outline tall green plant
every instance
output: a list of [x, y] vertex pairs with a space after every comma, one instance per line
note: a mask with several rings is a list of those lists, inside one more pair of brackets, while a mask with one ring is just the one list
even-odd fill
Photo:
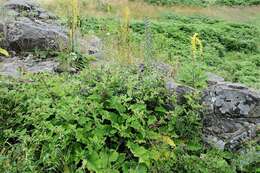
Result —
[[127, 64], [131, 64], [133, 60], [132, 59], [130, 52], [131, 51], [130, 38], [130, 9], [127, 7], [125, 7], [122, 14], [122, 19], [119, 30], [118, 39], [118, 47], [119, 55], [123, 61], [129, 63]]
[[69, 35], [70, 41], [70, 50], [71, 52], [75, 52], [76, 51], [77, 41], [77, 32], [79, 25], [79, 4], [78, 0], [71, 0], [69, 6], [70, 4], [70, 8], [71, 16], [69, 18], [69, 23], [70, 31]]
[[147, 18], [146, 18], [144, 23], [145, 25], [145, 36], [144, 51], [144, 59], [145, 63], [148, 63], [150, 59], [154, 58], [153, 57], [153, 41], [152, 36], [151, 23], [149, 19]]
[[185, 64], [185, 65], [180, 73], [180, 80], [189, 85], [195, 88], [201, 88], [205, 86], [206, 77], [205, 73], [203, 69], [202, 59], [203, 55], [203, 47], [202, 42], [199, 37], [199, 33], [195, 33], [191, 39], [191, 56], [192, 56], [191, 60], [191, 64]]

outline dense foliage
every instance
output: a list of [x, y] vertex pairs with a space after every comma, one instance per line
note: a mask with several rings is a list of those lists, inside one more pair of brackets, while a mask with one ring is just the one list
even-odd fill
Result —
[[227, 5], [231, 6], [240, 5], [256, 5], [260, 4], [260, 0], [218, 0], [214, 1], [208, 0], [144, 0], [147, 2], [152, 4], [161, 5], [172, 5], [176, 4], [183, 5], [197, 5], [201, 6], [210, 5]]
[[41, 74], [24, 78], [21, 82], [10, 81], [0, 82], [0, 120], [1, 124], [0, 131], [0, 172], [26, 172], [30, 173], [45, 172], [86, 172], [90, 171], [99, 172], [204, 172], [234, 172], [237, 168], [235, 159], [230, 154], [213, 150], [206, 151], [201, 142], [201, 126], [200, 107], [196, 102], [196, 96], [187, 96], [186, 101], [181, 104], [177, 105], [174, 96], [165, 89], [162, 76], [157, 73], [153, 73], [148, 69], [142, 73], [135, 67], [122, 69], [101, 67], [95, 70], [90, 68], [83, 71], [80, 75], [72, 76], [68, 74], [58, 75]]

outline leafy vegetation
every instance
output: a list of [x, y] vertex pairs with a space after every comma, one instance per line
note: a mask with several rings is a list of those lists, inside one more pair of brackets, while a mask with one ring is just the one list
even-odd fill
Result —
[[164, 88], [163, 76], [158, 73], [154, 73], [148, 69], [143, 73], [138, 72], [139, 68], [132, 66], [131, 68], [105, 67], [94, 69], [86, 69], [78, 75], [72, 76], [68, 74], [56, 75], [42, 74], [26, 77], [23, 83], [12, 81], [0, 83], [0, 120], [1, 124], [0, 131], [1, 135], [0, 142], [0, 172], [85, 172], [89, 171], [98, 172], [223, 172], [236, 172], [236, 163], [233, 157], [228, 153], [212, 150], [206, 151], [201, 142], [201, 124], [200, 107], [196, 101], [196, 95], [187, 96], [184, 103], [172, 109], [171, 104], [175, 102], [175, 97]]
[[[199, 102], [200, 94], [200, 89], [205, 87], [205, 71], [209, 71], [219, 74], [232, 82], [240, 82], [255, 88], [260, 88], [260, 57], [259, 53], [260, 37], [260, 29], [257, 25], [238, 23], [197, 15], [184, 16], [173, 13], [160, 13], [159, 17], [133, 18], [129, 7], [125, 6], [117, 13], [114, 5], [101, 0], [95, 1], [76, 0], [68, 1], [58, 0], [55, 7], [60, 4], [59, 12], [68, 7], [71, 15], [62, 17], [70, 29], [70, 40], [69, 51], [55, 53], [61, 64], [61, 74], [27, 74], [18, 79], [11, 79], [0, 76], [0, 172], [7, 173], [19, 172], [34, 173], [83, 173], [87, 172], [108, 173], [144, 173], [148, 172], [211, 173], [259, 172], [258, 163], [259, 146], [254, 149], [249, 146], [245, 155], [210, 148], [202, 143], [202, 108]], [[109, 61], [93, 64], [89, 63], [92, 57], [86, 56], [77, 49], [79, 32], [83, 37], [94, 34], [102, 38], [105, 49], [103, 56]], [[177, 81], [199, 89], [196, 93], [186, 95], [181, 103], [177, 102], [176, 96], [165, 88], [165, 81], [172, 77]], [[202, 1], [190, 0], [183, 1], [175, 0], [145, 0], [151, 4], [170, 5], [174, 3], [189, 5], [202, 5]], [[250, 5], [259, 4], [258, 0], [245, 1], [235, 0], [217, 0], [214, 4], [229, 5]], [[173, 76], [168, 76], [159, 70], [155, 70], [153, 63], [158, 61], [168, 63], [173, 69]], [[82, 11], [89, 11], [77, 5], [89, 5], [97, 3], [93, 11], [98, 15], [80, 15]], [[47, 57], [47, 53], [37, 52], [39, 57], [43, 59]], [[69, 73], [71, 67], [77, 70], [74, 74]], [[0, 54], [7, 53], [0, 49]], [[98, 16], [102, 11], [105, 15]], [[117, 63], [111, 63], [115, 58]]]

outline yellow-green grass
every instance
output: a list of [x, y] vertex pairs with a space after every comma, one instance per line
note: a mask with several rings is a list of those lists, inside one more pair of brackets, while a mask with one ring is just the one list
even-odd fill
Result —
[[[218, 18], [230, 21], [239, 22], [244, 22], [249, 23], [260, 26], [260, 10], [260, 6], [236, 7], [215, 6], [203, 7], [185, 6], [175, 5], [170, 7], [156, 6], [145, 3], [141, 0], [136, 1], [120, 0], [80, 0], [80, 14], [84, 16], [109, 16], [107, 17], [119, 16], [121, 15], [122, 9], [128, 6], [131, 12], [131, 17], [139, 19], [146, 17], [155, 18], [159, 18], [162, 13], [169, 12], [174, 12], [178, 14], [185, 15], [201, 15]], [[41, 4], [58, 15], [61, 16], [68, 15], [68, 6], [70, 0], [36, 0]], [[97, 8], [98, 1], [103, 1], [111, 5], [112, 9], [108, 11]], [[7, 0], [0, 0], [1, 4]]]

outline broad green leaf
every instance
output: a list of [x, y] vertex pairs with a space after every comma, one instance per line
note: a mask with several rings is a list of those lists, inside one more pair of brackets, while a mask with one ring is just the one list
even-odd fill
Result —
[[9, 57], [9, 53], [4, 49], [0, 48], [0, 54], [5, 55], [3, 56]]
[[155, 110], [157, 112], [166, 113], [168, 111], [166, 109], [160, 106], [161, 107], [156, 107]]
[[119, 154], [115, 151], [111, 151], [111, 153], [109, 159], [112, 163], [113, 162], [117, 160], [119, 156]]
[[176, 147], [176, 146], [174, 142], [170, 137], [166, 136], [161, 136], [162, 143], [163, 141], [164, 143], [169, 145], [174, 148]]
[[151, 159], [150, 158], [149, 151], [144, 148], [145, 147], [140, 146], [137, 144], [131, 143], [133, 142], [128, 142], [127, 145], [133, 154], [134, 156], [139, 158], [139, 163], [143, 163], [147, 165], [149, 167], [151, 163], [150, 162]]
[[148, 121], [147, 123], [149, 124], [147, 125], [151, 125], [157, 122], [157, 118], [154, 116], [149, 116]]

